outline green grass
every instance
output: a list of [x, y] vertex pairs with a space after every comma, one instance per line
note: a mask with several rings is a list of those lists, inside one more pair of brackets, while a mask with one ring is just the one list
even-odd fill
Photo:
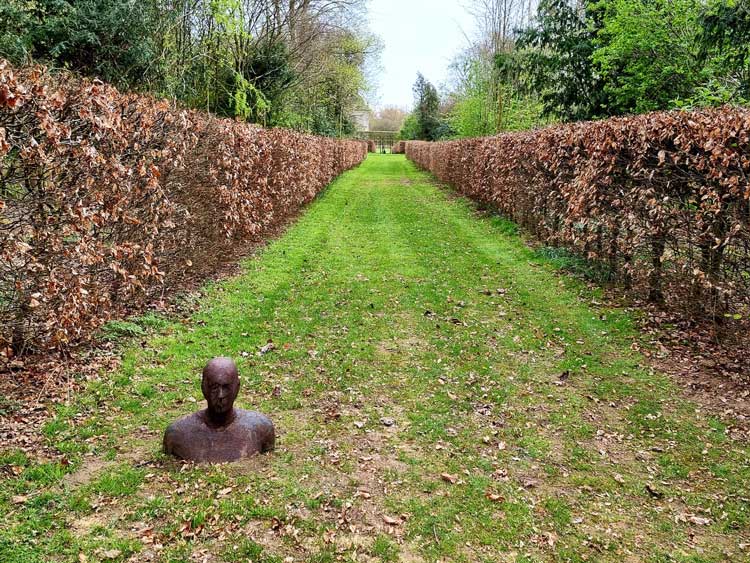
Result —
[[[371, 155], [366, 162], [334, 183], [287, 233], [244, 264], [242, 276], [208, 286], [199, 311], [184, 323], [149, 317], [105, 327], [109, 337], [135, 336], [118, 373], [104, 374], [44, 426], [44, 438], [67, 455], [68, 464], [45, 462], [16, 451], [0, 455], [1, 490], [0, 559], [3, 563], [100, 561], [199, 561], [295, 561], [736, 561], [747, 560], [750, 537], [748, 448], [729, 438], [725, 425], [697, 410], [666, 377], [654, 372], [630, 346], [639, 337], [627, 312], [599, 307], [601, 293], [565, 271], [585, 268], [566, 254], [527, 248], [514, 225], [496, 217], [479, 215], [470, 203], [452, 196], [400, 156]], [[216, 354], [237, 358], [242, 378], [239, 406], [269, 413], [279, 433], [276, 453], [239, 464], [203, 467], [184, 466], [160, 455], [161, 434], [170, 421], [201, 406], [199, 369]], [[277, 348], [266, 355], [256, 353], [270, 338]]]

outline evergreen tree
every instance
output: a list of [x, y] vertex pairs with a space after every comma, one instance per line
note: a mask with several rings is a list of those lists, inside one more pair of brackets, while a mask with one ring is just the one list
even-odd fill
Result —
[[517, 62], [527, 74], [526, 84], [528, 91], [540, 93], [545, 115], [568, 121], [590, 119], [608, 114], [608, 106], [603, 82], [596, 72], [592, 57], [596, 49], [595, 40], [600, 23], [591, 14], [592, 2], [587, 1], [573, 5], [567, 0], [542, 0], [539, 5], [535, 25], [520, 32], [517, 46], [526, 52]]
[[414, 114], [416, 118], [416, 138], [423, 140], [434, 141], [440, 138], [441, 123], [440, 112], [440, 99], [436, 88], [419, 72], [413, 88], [413, 92], [415, 97], [415, 107]]

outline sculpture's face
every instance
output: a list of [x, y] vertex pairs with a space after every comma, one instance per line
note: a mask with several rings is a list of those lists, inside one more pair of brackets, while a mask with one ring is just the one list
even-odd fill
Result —
[[220, 414], [225, 414], [231, 411], [239, 390], [239, 379], [237, 369], [232, 361], [224, 358], [218, 358], [210, 362], [203, 371], [202, 392], [208, 403], [208, 408], [211, 413]]

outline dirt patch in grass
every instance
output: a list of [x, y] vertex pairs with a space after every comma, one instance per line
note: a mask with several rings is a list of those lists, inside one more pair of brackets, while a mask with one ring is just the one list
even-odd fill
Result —
[[750, 374], [741, 374], [735, 371], [735, 366], [740, 366], [739, 361], [743, 362], [742, 366], [749, 366], [746, 355], [750, 345], [743, 350], [744, 360], [730, 361], [732, 368], [730, 372], [725, 371], [717, 361], [680, 346], [666, 348], [667, 352], [653, 354], [650, 361], [656, 370], [669, 375], [685, 391], [687, 396], [698, 404], [709, 414], [714, 414], [730, 425], [729, 431], [734, 439], [750, 443]]
[[376, 349], [378, 354], [387, 358], [390, 358], [402, 356], [407, 357], [411, 354], [426, 350], [429, 344], [422, 338], [414, 336], [403, 339], [379, 342]]
[[101, 511], [97, 510], [89, 515], [71, 518], [70, 521], [70, 527], [73, 532], [80, 536], [85, 536], [90, 534], [98, 528], [111, 529], [118, 526], [119, 522], [125, 511], [122, 507], [114, 506], [108, 506], [106, 511]]
[[83, 463], [75, 472], [67, 474], [62, 481], [62, 485], [69, 487], [78, 487], [87, 485], [100, 473], [106, 469], [113, 466], [116, 462], [103, 460], [100, 458], [84, 458]]

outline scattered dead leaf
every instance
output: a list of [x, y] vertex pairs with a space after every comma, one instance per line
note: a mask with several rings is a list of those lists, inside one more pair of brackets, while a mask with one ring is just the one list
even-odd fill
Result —
[[452, 484], [456, 484], [458, 481], [458, 477], [454, 475], [452, 475], [448, 473], [442, 473], [441, 475], [441, 479], [446, 482]]
[[492, 492], [488, 490], [485, 494], [485, 497], [489, 500], [493, 502], [501, 503], [505, 500], [503, 496]]
[[387, 515], [383, 515], [383, 520], [387, 525], [392, 526], [396, 526], [401, 524], [401, 520], [391, 517]]

